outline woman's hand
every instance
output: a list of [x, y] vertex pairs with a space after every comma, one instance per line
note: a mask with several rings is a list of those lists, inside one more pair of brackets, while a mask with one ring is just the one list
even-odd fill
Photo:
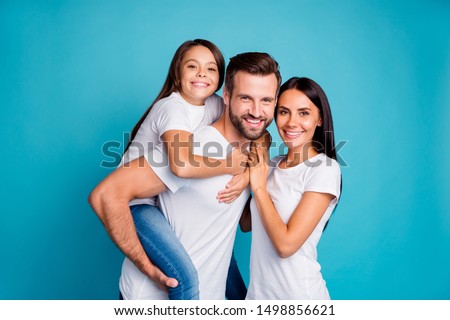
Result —
[[266, 186], [267, 180], [269, 173], [269, 158], [268, 154], [267, 149], [259, 143], [260, 144], [252, 144], [248, 163], [250, 172], [250, 182], [251, 188], [254, 193], [259, 189], [266, 190]]

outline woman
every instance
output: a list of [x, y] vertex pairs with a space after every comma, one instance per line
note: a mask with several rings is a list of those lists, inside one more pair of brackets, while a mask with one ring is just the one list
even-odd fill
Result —
[[320, 271], [321, 267], [317, 261], [317, 245], [324, 229], [339, 199], [341, 188], [341, 175], [335, 152], [332, 116], [326, 95], [319, 85], [309, 78], [291, 78], [281, 86], [275, 115], [276, 123], [280, 136], [288, 148], [288, 154], [273, 159], [270, 166], [267, 160], [268, 155], [263, 148], [254, 149], [250, 161], [254, 162], [250, 169], [250, 181], [253, 197], [250, 205], [253, 235], [251, 253], [250, 282], [246, 299], [331, 299]]

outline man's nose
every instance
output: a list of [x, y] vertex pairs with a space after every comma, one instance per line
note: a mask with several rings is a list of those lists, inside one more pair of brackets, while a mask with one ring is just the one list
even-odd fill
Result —
[[262, 109], [258, 102], [253, 102], [251, 108], [250, 113], [253, 117], [258, 118], [262, 115]]

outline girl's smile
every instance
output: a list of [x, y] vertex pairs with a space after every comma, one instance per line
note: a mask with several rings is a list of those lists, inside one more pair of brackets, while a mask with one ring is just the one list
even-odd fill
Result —
[[193, 105], [204, 105], [205, 100], [217, 90], [219, 78], [219, 73], [216, 61], [211, 51], [207, 48], [203, 46], [195, 46], [186, 53], [181, 64], [181, 83], [180, 94], [187, 102]]

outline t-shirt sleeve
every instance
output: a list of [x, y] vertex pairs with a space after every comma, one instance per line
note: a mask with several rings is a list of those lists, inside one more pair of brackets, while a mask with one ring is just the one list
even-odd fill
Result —
[[154, 119], [156, 119], [154, 123], [154, 131], [158, 133], [159, 137], [167, 131], [172, 130], [180, 130], [185, 131], [192, 132], [190, 120], [189, 113], [185, 105], [180, 101], [173, 99], [164, 102], [158, 109], [155, 114]]
[[147, 161], [152, 168], [155, 173], [161, 180], [171, 192], [175, 193], [179, 188], [189, 185], [191, 179], [180, 178], [173, 174], [169, 166], [167, 154], [164, 149], [164, 145], [160, 145], [145, 153], [144, 156]]
[[207, 124], [205, 125], [209, 125], [213, 123], [220, 118], [221, 115], [223, 114], [224, 108], [223, 98], [217, 95], [218, 94], [214, 94], [212, 95], [206, 99], [205, 105], [207, 108], [209, 115], [210, 118]]
[[305, 191], [310, 191], [314, 192], [327, 193], [331, 194], [339, 198], [340, 194], [341, 177], [341, 173], [339, 165], [336, 161], [328, 158], [325, 160], [323, 160], [321, 164], [317, 166], [312, 168], [307, 177], [305, 183]]

